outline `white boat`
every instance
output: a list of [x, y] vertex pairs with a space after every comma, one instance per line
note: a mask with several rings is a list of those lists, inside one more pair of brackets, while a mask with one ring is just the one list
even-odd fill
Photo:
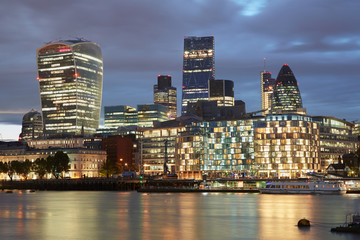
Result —
[[264, 188], [259, 188], [260, 193], [267, 194], [346, 194], [346, 188], [343, 182], [337, 181], [315, 181], [309, 180], [307, 181], [274, 181], [268, 182]]

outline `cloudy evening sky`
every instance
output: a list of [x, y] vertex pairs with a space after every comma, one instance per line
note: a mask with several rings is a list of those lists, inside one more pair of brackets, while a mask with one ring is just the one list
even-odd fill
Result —
[[16, 139], [20, 132], [23, 114], [33, 109], [41, 111], [36, 69], [36, 49], [53, 40], [81, 37], [99, 44], [102, 50], [104, 62], [104, 80], [102, 105], [128, 105], [134, 107], [138, 104], [153, 103], [153, 85], [156, 84], [158, 74], [172, 75], [173, 84], [178, 90], [179, 103], [181, 98], [183, 42], [184, 36], [215, 36], [215, 78], [233, 80], [235, 84], [235, 97], [246, 102], [247, 112], [261, 110], [260, 85], [260, 73], [264, 68], [263, 58], [266, 57], [266, 70], [271, 71], [275, 79], [283, 63], [288, 64], [293, 71], [298, 82], [304, 105], [309, 115], [318, 115], [331, 116], [356, 122], [360, 122], [360, 79], [359, 75], [360, 65], [360, 1], [354, 0], [186, 0], [64, 0], [60, 1], [40, 0], [2, 0], [0, 6], [0, 139]]

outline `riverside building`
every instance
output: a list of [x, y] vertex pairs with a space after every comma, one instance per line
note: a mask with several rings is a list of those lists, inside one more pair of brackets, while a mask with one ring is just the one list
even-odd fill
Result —
[[357, 136], [353, 134], [352, 130], [355, 125], [344, 120], [338, 119], [333, 117], [319, 116], [314, 116], [313, 119], [319, 125], [320, 137], [320, 154], [322, 169], [326, 169], [330, 164], [334, 164], [338, 163], [338, 159], [344, 154], [348, 154], [356, 152], [358, 145]]
[[[6, 143], [0, 144], [0, 161], [5, 162], [18, 161], [22, 162], [26, 160], [33, 162], [38, 158], [42, 158], [46, 159], [48, 156], [53, 155], [58, 151], [62, 151], [68, 155], [70, 159], [70, 168], [69, 172], [65, 173], [65, 177], [75, 178], [90, 177], [99, 177], [99, 170], [105, 161], [107, 156], [106, 151], [94, 148], [92, 149], [85, 146], [85, 138], [70, 138], [68, 139], [37, 139], [28, 141], [27, 143], [17, 142]], [[33, 173], [31, 173], [30, 179], [38, 177]], [[4, 179], [9, 178], [4, 174], [0, 175]], [[14, 178], [18, 180], [18, 177]]]
[[199, 122], [187, 127], [185, 131], [181, 133], [177, 140], [178, 166], [179, 175], [184, 177], [200, 179], [202, 175], [206, 175], [211, 178], [231, 176], [234, 177], [253, 175], [254, 157], [254, 135], [253, 120], [247, 120], [221, 121]]
[[319, 127], [317, 123], [310, 117], [298, 114], [276, 114], [272, 115], [268, 115], [263, 119], [254, 122], [255, 167], [257, 172], [257, 176], [262, 177], [274, 177], [279, 178], [283, 177], [290, 178], [300, 177], [309, 172], [317, 171], [321, 169], [320, 158], [320, 150]]
[[100, 47], [96, 44], [82, 39], [74, 40], [62, 40], [49, 43], [37, 50], [37, 56], [38, 78], [39, 85], [45, 136], [69, 136], [83, 134], [94, 134], [99, 125], [103, 82], [103, 61]]
[[209, 36], [207, 37], [184, 37], [183, 75], [182, 94], [182, 107], [181, 112], [183, 114], [187, 113], [187, 103], [195, 103], [199, 100], [208, 100], [208, 81], [215, 78], [215, 73], [214, 36]]
[[176, 155], [175, 146], [176, 139], [180, 131], [181, 133], [186, 128], [179, 126], [181, 127], [174, 127], [156, 128], [152, 129], [144, 130], [143, 137], [140, 141], [141, 147], [140, 146], [141, 156], [140, 163], [143, 167], [143, 173], [151, 175], [162, 175], [164, 172], [164, 166], [165, 158], [167, 161], [167, 168], [170, 173], [174, 174], [176, 170], [175, 167], [175, 159]]

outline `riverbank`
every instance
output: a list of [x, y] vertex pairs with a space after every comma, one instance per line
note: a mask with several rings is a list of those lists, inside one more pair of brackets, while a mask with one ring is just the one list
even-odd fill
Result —
[[15, 189], [24, 190], [40, 190], [63, 191], [135, 191], [141, 187], [140, 181], [136, 180], [122, 180], [110, 178], [85, 178], [83, 179], [60, 179], [36, 180], [14, 181], [1, 181], [0, 188], [3, 190], [7, 189], [11, 190]]
[[257, 189], [215, 189], [217, 188], [211, 189], [206, 189], [186, 188], [140, 188], [136, 191], [146, 193], [181, 193], [200, 192], [219, 192], [238, 193], [258, 193], [261, 192]]

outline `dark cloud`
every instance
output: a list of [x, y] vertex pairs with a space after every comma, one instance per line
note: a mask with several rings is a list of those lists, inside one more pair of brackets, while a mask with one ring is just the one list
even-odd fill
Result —
[[303, 99], [304, 105], [312, 115], [327, 115], [351, 120], [360, 119], [358, 99], [360, 94], [356, 91], [359, 87], [358, 75], [360, 52], [359, 13], [360, 1], [321, 0], [317, 1], [257, 0], [248, 1], [236, 0], [219, 1], [215, 0], [189, 0], [185, 1], [169, 0], [104, 0], [55, 1], [41, 0], [3, 0], [0, 9], [0, 51], [2, 60], [0, 64], [0, 116], [1, 122], [21, 124], [21, 116], [2, 113], [14, 110], [22, 112], [40, 108], [40, 101], [36, 76], [36, 49], [53, 40], [80, 37], [96, 42], [101, 46], [104, 60], [104, 74], [103, 105], [116, 105], [121, 104], [133, 106], [153, 101], [152, 90], [158, 74], [170, 74], [173, 78], [173, 83], [178, 89], [178, 99], [181, 100], [182, 62], [183, 40], [184, 36], [215, 36], [216, 78], [234, 80], [236, 97], [246, 102], [248, 111], [260, 110], [260, 71], [264, 68], [263, 57], [267, 58], [266, 69], [272, 72], [275, 78], [283, 63], [289, 64], [298, 80]]

